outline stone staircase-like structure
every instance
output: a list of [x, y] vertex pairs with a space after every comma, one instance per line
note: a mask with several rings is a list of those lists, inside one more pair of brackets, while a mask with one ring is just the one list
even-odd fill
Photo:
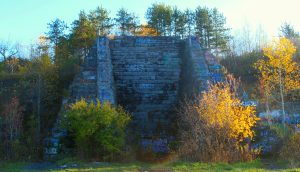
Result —
[[[101, 102], [108, 101], [115, 105], [122, 105], [132, 116], [132, 121], [130, 127], [142, 140], [145, 146], [151, 146], [155, 147], [156, 142], [164, 151], [168, 143], [168, 138], [172, 136], [176, 121], [177, 116], [175, 111], [179, 103], [184, 97], [188, 97], [195, 93], [199, 93], [207, 88], [207, 82], [210, 78], [208, 67], [204, 56], [204, 52], [200, 45], [198, 40], [194, 37], [184, 40], [174, 37], [138, 37], [126, 36], [124, 37], [116, 37], [111, 40], [105, 37], [101, 37], [97, 38], [96, 43], [91, 49], [83, 64], [79, 73], [75, 78], [70, 88], [70, 94], [68, 98], [63, 101], [62, 109], [66, 105], [84, 98], [88, 101], [96, 101], [98, 98]], [[45, 140], [45, 155], [50, 158], [58, 153], [60, 138], [65, 136], [65, 130], [60, 128], [60, 119], [63, 114], [60, 114], [52, 132], [52, 136]]]

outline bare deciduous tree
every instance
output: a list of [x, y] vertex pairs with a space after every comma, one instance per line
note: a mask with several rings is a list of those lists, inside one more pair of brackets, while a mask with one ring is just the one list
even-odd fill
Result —
[[6, 60], [15, 56], [20, 52], [20, 48], [18, 44], [13, 44], [8, 41], [1, 41], [0, 39], [0, 55], [3, 61], [7, 61]]

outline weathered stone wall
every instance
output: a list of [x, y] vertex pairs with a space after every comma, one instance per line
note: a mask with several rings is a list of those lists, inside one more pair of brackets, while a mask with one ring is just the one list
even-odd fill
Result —
[[[184, 57], [187, 58], [191, 61], [192, 71], [192, 77], [191, 79], [193, 82], [192, 88], [193, 92], [198, 93], [202, 91], [207, 89], [209, 79], [209, 71], [208, 66], [205, 59], [204, 52], [204, 51], [201, 46], [198, 39], [196, 37], [192, 37], [188, 39], [186, 43], [186, 51], [188, 52], [188, 56]], [[186, 66], [186, 68], [189, 68], [189, 66]]]
[[98, 88], [97, 95], [98, 99], [102, 102], [107, 101], [113, 104], [116, 104], [115, 89], [113, 74], [112, 62], [111, 58], [111, 54], [109, 46], [109, 42], [108, 38], [105, 37], [101, 37], [97, 39], [97, 90]]
[[70, 94], [68, 99], [69, 103], [71, 103], [79, 100], [82, 98], [86, 99], [88, 101], [95, 101], [97, 97], [97, 48], [97, 44], [95, 44], [90, 50], [90, 51], [87, 57], [85, 57], [83, 65], [81, 67], [79, 74], [75, 76], [75, 77], [70, 87]]
[[202, 49], [198, 41], [195, 37], [186, 40], [182, 40], [175, 37], [136, 37], [126, 36], [124, 37], [117, 37], [111, 40], [105, 37], [99, 37], [87, 56], [80, 72], [73, 81], [70, 98], [71, 102], [84, 98], [89, 101], [95, 101], [97, 97], [101, 101], [106, 101], [123, 106], [127, 111], [133, 115], [133, 120], [132, 125], [134, 130], [143, 137], [164, 136], [169, 135], [175, 124], [176, 117], [175, 108], [178, 107], [178, 102], [184, 98], [190, 98], [193, 94], [198, 93], [207, 88], [206, 84], [209, 79], [209, 73]]
[[67, 102], [71, 103], [77, 101], [83, 98], [88, 101], [96, 101], [97, 98], [101, 101], [108, 101], [113, 104], [117, 103], [116, 102], [115, 95], [114, 82], [112, 70], [111, 54], [109, 46], [109, 39], [105, 37], [98, 37], [93, 47], [91, 48], [87, 57], [85, 57], [83, 65], [82, 64], [79, 74], [75, 78], [70, 87], [70, 95]]
[[[114, 104], [123, 106], [127, 111], [133, 115], [131, 126], [132, 131], [135, 131], [137, 135], [143, 138], [141, 144], [147, 147], [152, 145], [152, 150], [161, 151], [167, 151], [167, 146], [170, 136], [174, 136], [174, 130], [176, 126], [176, 114], [175, 110], [178, 106], [179, 101], [186, 97], [189, 98], [194, 94], [206, 89], [209, 78], [209, 72], [203, 51], [198, 41], [195, 37], [190, 39], [184, 40], [174, 37], [117, 37], [111, 40], [105, 37], [98, 37], [96, 43], [91, 49], [83, 64], [79, 73], [75, 78], [70, 87], [70, 96], [64, 100], [62, 105], [72, 103], [83, 98], [89, 101], [94, 101], [98, 99], [101, 101], [108, 101]], [[54, 127], [53, 126], [52, 136], [45, 140], [45, 154], [51, 156], [56, 154], [58, 149], [59, 138], [65, 134], [65, 130], [60, 128], [60, 114]]]
[[117, 102], [130, 112], [133, 114], [133, 125], [136, 131], [144, 137], [163, 136], [167, 134], [170, 128], [171, 122], [175, 115], [174, 109], [177, 104], [177, 100], [181, 68], [180, 67], [184, 46], [184, 41], [178, 39], [173, 37], [120, 37], [110, 41], [110, 45], [113, 68], [113, 72], [115, 81], [117, 98]]

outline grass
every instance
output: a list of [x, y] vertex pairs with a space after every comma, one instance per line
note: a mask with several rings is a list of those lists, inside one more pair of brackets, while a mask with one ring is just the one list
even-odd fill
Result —
[[[222, 163], [216, 163], [184, 162], [180, 162], [157, 164], [153, 164], [137, 162], [129, 163], [82, 163], [84, 162], [75, 163], [80, 166], [75, 168], [59, 169], [51, 170], [50, 168], [44, 171], [57, 172], [137, 172], [141, 171], [156, 172], [161, 172], [165, 171], [170, 172], [187, 172], [222, 171], [247, 171], [251, 172], [262, 171], [298, 171], [300, 172], [300, 168], [286, 168], [285, 169], [286, 165], [281, 168], [270, 169], [270, 163], [266, 163], [260, 160], [256, 160], [251, 162], [236, 163], [232, 164]], [[29, 163], [21, 162], [9, 162], [3, 163], [5, 162], [0, 163], [0, 172], [30, 172], [43, 171], [41, 170], [25, 170]]]
[[251, 171], [259, 171], [259, 170], [263, 171], [263, 164], [258, 160], [256, 161], [249, 162], [245, 163], [236, 163], [232, 164], [224, 163], [201, 163], [195, 162], [197, 163], [185, 162], [181, 162], [172, 164], [171, 167], [172, 170], [177, 172], [184, 171], [228, 171], [246, 171], [244, 170]]
[[29, 163], [21, 162], [1, 162], [0, 160], [0, 171], [3, 172], [17, 172], [21, 171], [23, 172], [27, 172], [26, 170], [22, 170], [24, 169], [24, 165], [25, 166]]

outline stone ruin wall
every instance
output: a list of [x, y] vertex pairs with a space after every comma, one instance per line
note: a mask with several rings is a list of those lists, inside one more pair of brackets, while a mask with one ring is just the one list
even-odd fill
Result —
[[[94, 45], [91, 49], [83, 64], [79, 73], [75, 78], [70, 88], [70, 97], [63, 103], [71, 103], [84, 98], [88, 101], [94, 101], [98, 99], [101, 101], [108, 101], [115, 105], [122, 105], [129, 113], [133, 115], [131, 127], [135, 133], [145, 139], [166, 137], [172, 135], [172, 131], [173, 127], [176, 123], [176, 114], [175, 110], [178, 106], [179, 101], [186, 97], [190, 97], [195, 93], [199, 92], [206, 89], [206, 84], [209, 79], [209, 73], [203, 50], [200, 45], [198, 40], [194, 37], [184, 40], [174, 37], [136, 37], [127, 36], [123, 37], [117, 37], [111, 40], [105, 37], [99, 37]], [[57, 135], [54, 128], [52, 135]]]
[[179, 99], [183, 97], [185, 93], [190, 93], [205, 89], [205, 84], [208, 79], [208, 70], [202, 50], [196, 38], [185, 40], [179, 39], [175, 37], [117, 37], [111, 40], [105, 37], [99, 37], [86, 58], [80, 73], [75, 79], [71, 87], [71, 97], [72, 102], [84, 98], [93, 102], [97, 98], [101, 101], [106, 101], [123, 106], [127, 111], [133, 115], [133, 120], [132, 125], [142, 137], [163, 136], [167, 135], [172, 124], [176, 119], [175, 109], [178, 105]]
[[121, 105], [133, 115], [133, 122], [132, 124], [138, 133], [142, 135], [142, 137], [161, 136], [166, 136], [175, 115], [174, 109], [177, 103], [179, 86], [181, 57], [183, 56], [183, 41], [170, 37], [158, 37], [154, 40], [153, 37], [126, 37], [126, 39], [118, 38], [111, 41], [110, 45], [113, 68], [113, 74], [115, 83], [117, 102]]

